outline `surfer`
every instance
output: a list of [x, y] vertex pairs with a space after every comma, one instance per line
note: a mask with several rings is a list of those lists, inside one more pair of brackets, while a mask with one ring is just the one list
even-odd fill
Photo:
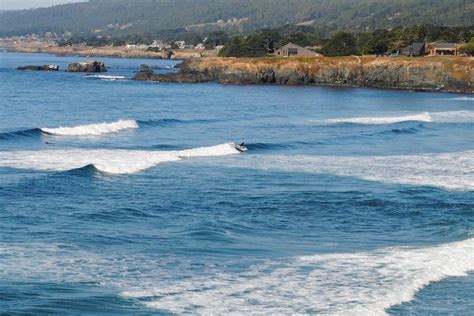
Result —
[[235, 147], [239, 152], [244, 152], [248, 150], [245, 144], [245, 142], [242, 142], [240, 145], [236, 144]]

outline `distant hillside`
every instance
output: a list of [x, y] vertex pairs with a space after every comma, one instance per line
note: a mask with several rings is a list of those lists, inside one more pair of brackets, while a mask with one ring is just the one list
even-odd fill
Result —
[[431, 24], [441, 26], [467, 26], [474, 25], [474, 1], [470, 0], [260, 0], [256, 1], [246, 0], [90, 0], [89, 2], [60, 5], [49, 8], [29, 10], [0, 12], [0, 36], [21, 35], [32, 33], [44, 33], [50, 31], [62, 34], [66, 32], [84, 36], [99, 35], [121, 36], [133, 34], [152, 33], [158, 37], [173, 30], [190, 31], [205, 33], [212, 31], [221, 30], [241, 33], [257, 29], [278, 27], [287, 24], [301, 23], [334, 30], [372, 30], [376, 28], [389, 28], [402, 25], [407, 26], [421, 24]]

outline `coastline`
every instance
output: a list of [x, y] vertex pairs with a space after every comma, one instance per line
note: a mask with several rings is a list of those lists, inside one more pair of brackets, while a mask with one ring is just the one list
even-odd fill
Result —
[[346, 57], [288, 58], [207, 58], [186, 60], [181, 66], [181, 72], [177, 74], [156, 74], [151, 71], [143, 71], [134, 76], [136, 80], [160, 82], [184, 82], [188, 83], [214, 81], [223, 84], [268, 84], [291, 85], [317, 85], [341, 87], [357, 87], [425, 91], [437, 91], [467, 93], [474, 93], [474, 58], [470, 57], [441, 56], [412, 58], [414, 57], [380, 58], [369, 56], [349, 56]]
[[[424, 91], [438, 91], [462, 93], [474, 93], [474, 57], [439, 56], [431, 57], [390, 57], [360, 56], [304, 58], [279, 58], [271, 57], [249, 58], [229, 58], [215, 57], [216, 51], [203, 51], [207, 54], [199, 54], [194, 50], [173, 50], [172, 60], [185, 60], [180, 67], [180, 73], [168, 74], [156, 74], [152, 71], [141, 71], [135, 76], [136, 80], [159, 82], [194, 83], [213, 81], [223, 84], [266, 84], [289, 85], [314, 85], [340, 87], [351, 87]], [[16, 46], [9, 51], [24, 53], [46, 53], [61, 56], [97, 57], [142, 59], [166, 59], [163, 53], [149, 52], [137, 49], [127, 49], [123, 47], [74, 47]]]

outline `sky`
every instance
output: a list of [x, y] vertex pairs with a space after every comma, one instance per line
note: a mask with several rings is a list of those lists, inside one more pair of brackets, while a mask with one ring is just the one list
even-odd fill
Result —
[[54, 5], [75, 2], [82, 2], [86, 0], [0, 0], [0, 10], [10, 10], [25, 9], [42, 7], [46, 7]]

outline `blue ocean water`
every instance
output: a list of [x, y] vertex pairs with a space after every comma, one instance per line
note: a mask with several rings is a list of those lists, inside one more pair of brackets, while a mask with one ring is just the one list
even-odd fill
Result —
[[[376, 314], [470, 314], [474, 306], [474, 230], [474, 99], [472, 95], [383, 90], [310, 87], [151, 83], [128, 80], [142, 63], [161, 66], [166, 73], [175, 61], [100, 58], [111, 68], [99, 76], [62, 72], [19, 72], [14, 68], [23, 65], [59, 64], [62, 69], [83, 58], [33, 54], [1, 53], [0, 66], [0, 314], [229, 314], [319, 313]], [[240, 154], [232, 144], [246, 142], [249, 151]]]

